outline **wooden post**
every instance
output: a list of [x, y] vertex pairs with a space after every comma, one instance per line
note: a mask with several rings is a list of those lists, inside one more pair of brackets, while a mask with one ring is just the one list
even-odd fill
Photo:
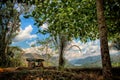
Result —
[[38, 67], [43, 67], [43, 63], [42, 62], [38, 62]]
[[31, 62], [29, 60], [28, 62], [28, 67], [30, 67], [31, 66]]

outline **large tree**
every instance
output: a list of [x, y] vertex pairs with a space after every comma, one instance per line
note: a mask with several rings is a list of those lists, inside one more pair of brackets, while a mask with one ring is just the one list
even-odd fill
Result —
[[0, 53], [1, 51], [0, 56], [0, 66], [2, 66], [7, 67], [8, 65], [8, 55], [9, 57], [8, 52], [8, 45], [11, 44], [13, 37], [15, 37], [15, 36], [19, 30], [20, 23], [18, 22], [20, 22], [19, 18], [19, 14], [15, 8], [14, 7], [14, 3], [9, 0], [8, 1], [4, 1], [0, 2]]
[[105, 21], [104, 13], [103, 6], [103, 0], [96, 0], [97, 13], [98, 23], [99, 28], [100, 40], [101, 54], [102, 60], [103, 72], [103, 76], [104, 80], [112, 80], [111, 64], [110, 58], [108, 45], [107, 32], [107, 27]]
[[[51, 37], [52, 35], [56, 41], [57, 42], [59, 43], [59, 48], [58, 46], [60, 56], [59, 61], [59, 66], [65, 65], [64, 64], [63, 55], [64, 49], [67, 43], [67, 41], [69, 41], [74, 38], [79, 38], [84, 41], [85, 41], [89, 38], [89, 36], [93, 37], [90, 39], [95, 39], [97, 34], [97, 30], [95, 30], [95, 26], [93, 24], [97, 24], [94, 21], [96, 20], [92, 20], [91, 22], [92, 25], [89, 25], [87, 18], [88, 19], [90, 20], [91, 17], [88, 16], [86, 8], [90, 8], [91, 11], [92, 7], [92, 6], [87, 4], [90, 2], [86, 3], [85, 1], [81, 1], [81, 3], [79, 1], [71, 0], [67, 1], [63, 0], [59, 1], [53, 0], [54, 1], [46, 0], [45, 1], [35, 2], [36, 3], [36, 7], [34, 11], [32, 13], [32, 18], [33, 16], [36, 22], [35, 25], [37, 25], [39, 27], [45, 23], [45, 24], [48, 23], [48, 29], [42, 30], [40, 28], [39, 32], [44, 34], [45, 33], [49, 33]], [[94, 12], [90, 11], [91, 12], [90, 15], [94, 15], [95, 14], [95, 10]], [[93, 30], [96, 34], [94, 34], [92, 32]], [[83, 2], [84, 4], [83, 6], [82, 4]], [[86, 6], [85, 6], [86, 4], [88, 5]], [[90, 31], [91, 29], [91, 33]]]

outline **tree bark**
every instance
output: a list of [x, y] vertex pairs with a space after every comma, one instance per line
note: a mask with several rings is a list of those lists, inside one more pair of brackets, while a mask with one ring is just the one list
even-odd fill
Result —
[[0, 66], [3, 67], [7, 67], [8, 62], [7, 59], [7, 49], [6, 36], [6, 32], [3, 32], [2, 35], [2, 39], [0, 41], [1, 41], [0, 46]]
[[63, 54], [63, 50], [60, 49], [59, 58], [59, 69], [60, 71], [63, 67], [64, 69], [64, 63]]
[[64, 55], [63, 57], [65, 46], [66, 48], [66, 43], [65, 36], [60, 36], [60, 42], [59, 46], [60, 44], [59, 49], [59, 70], [63, 69], [64, 67], [65, 62], [64, 59]]
[[103, 0], [96, 0], [97, 15], [98, 20], [99, 32], [100, 36], [100, 40], [101, 54], [102, 61], [103, 71], [103, 79], [106, 80], [112, 80], [112, 76], [111, 67], [112, 69], [111, 64], [110, 57], [108, 45], [107, 32], [107, 27], [105, 21], [104, 13], [103, 6]]

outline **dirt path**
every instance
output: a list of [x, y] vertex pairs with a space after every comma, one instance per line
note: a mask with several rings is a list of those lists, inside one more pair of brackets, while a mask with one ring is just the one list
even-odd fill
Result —
[[11, 72], [16, 70], [18, 68], [14, 67], [11, 67], [7, 68], [0, 68], [0, 73], [3, 72]]

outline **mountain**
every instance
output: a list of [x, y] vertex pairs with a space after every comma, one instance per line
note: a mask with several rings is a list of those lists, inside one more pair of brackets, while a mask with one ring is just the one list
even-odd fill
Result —
[[81, 59], [75, 59], [70, 61], [70, 63], [74, 64], [75, 66], [80, 65], [82, 65], [92, 63], [96, 62], [101, 60], [101, 57], [99, 56], [90, 56], [92, 57], [88, 57]]
[[[83, 59], [75, 59], [70, 61], [70, 63], [74, 65], [74, 66], [78, 66], [89, 67], [101, 67], [102, 66], [101, 61], [101, 56], [99, 55], [97, 56], [95, 56], [87, 57]], [[111, 62], [114, 63], [120, 63], [120, 53], [118, 53], [116, 54], [109, 55], [111, 56]]]
[[112, 55], [111, 56], [111, 62], [117, 62], [115, 63], [120, 62], [120, 53]]

